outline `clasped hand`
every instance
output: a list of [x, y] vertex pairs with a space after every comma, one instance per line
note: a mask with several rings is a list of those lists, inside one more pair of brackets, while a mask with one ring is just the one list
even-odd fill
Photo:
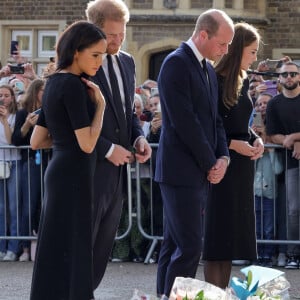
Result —
[[145, 163], [151, 156], [152, 150], [146, 139], [142, 137], [143, 138], [139, 138], [135, 145], [135, 153], [132, 152], [119, 145], [114, 145], [114, 149], [112, 153], [107, 159], [116, 166], [124, 165], [125, 164], [134, 162], [135, 158], [139, 163]]
[[219, 183], [223, 178], [227, 169], [228, 165], [228, 163], [225, 159], [221, 158], [219, 158], [214, 166], [209, 170], [208, 174], [207, 179], [210, 183], [215, 184]]
[[230, 149], [231, 149], [242, 155], [250, 157], [251, 160], [255, 160], [259, 158], [263, 155], [264, 150], [264, 146], [263, 142], [261, 138], [257, 138], [254, 142], [252, 147], [247, 141], [237, 140], [232, 140], [230, 145]]

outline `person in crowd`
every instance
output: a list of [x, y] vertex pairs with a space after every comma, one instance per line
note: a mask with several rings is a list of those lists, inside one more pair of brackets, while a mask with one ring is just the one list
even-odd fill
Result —
[[124, 181], [126, 177], [126, 164], [130, 162], [135, 158], [139, 163], [144, 163], [151, 157], [151, 148], [144, 137], [139, 121], [133, 111], [133, 105], [135, 90], [135, 64], [132, 56], [120, 49], [124, 41], [126, 32], [126, 25], [129, 20], [129, 9], [122, 0], [97, 0], [88, 2], [86, 11], [87, 19], [103, 30], [107, 37], [107, 54], [103, 59], [103, 64], [93, 79], [100, 87], [105, 97], [107, 104], [103, 122], [103, 130], [96, 146], [97, 159], [96, 163], [94, 199], [94, 219], [93, 236], [94, 290], [98, 286], [102, 279], [109, 259], [120, 218], [126, 185]]
[[54, 57], [50, 57], [49, 60], [48, 64], [45, 67], [42, 71], [42, 76], [41, 76], [43, 79], [47, 79], [47, 77], [55, 72], [56, 68], [55, 58]]
[[153, 115], [150, 109], [150, 99], [151, 93], [149, 89], [145, 89], [141, 87], [137, 87], [136, 90], [136, 94], [140, 96], [143, 103], [143, 109], [141, 114], [139, 117], [140, 122], [142, 122], [142, 128], [145, 136], [147, 136], [149, 132], [150, 127], [150, 123], [153, 118]]
[[[39, 219], [39, 215], [38, 213], [41, 200], [41, 170], [40, 161], [36, 161], [36, 156], [40, 155], [39, 150], [35, 151], [28, 149], [21, 150], [22, 160], [21, 183], [20, 181], [22, 197], [20, 207], [20, 235], [25, 236], [32, 235], [33, 231], [37, 232], [37, 224]], [[30, 85], [27, 90], [22, 104], [22, 108], [17, 111], [14, 131], [12, 137], [12, 143], [17, 146], [25, 145], [29, 145], [33, 129], [37, 121], [42, 103], [42, 97], [44, 89], [44, 81], [40, 79], [35, 79]], [[22, 243], [22, 248], [23, 252], [19, 258], [20, 261], [30, 261], [30, 241], [24, 240]]]
[[25, 91], [21, 91], [16, 95], [16, 99], [18, 110], [22, 108], [22, 102], [24, 98], [25, 94]]
[[205, 58], [216, 61], [226, 54], [234, 34], [233, 22], [223, 11], [212, 9], [202, 13], [197, 20], [194, 31], [190, 39], [182, 44], [163, 61], [158, 80], [158, 86], [160, 98], [162, 115], [162, 126], [160, 140], [157, 152], [155, 179], [160, 184], [164, 210], [164, 234], [158, 263], [157, 278], [157, 294], [163, 299], [169, 297], [174, 280], [178, 276], [195, 277], [201, 254], [202, 246], [202, 220], [201, 213], [203, 206], [207, 199], [211, 183], [218, 183], [223, 177], [226, 171], [229, 160], [226, 138], [222, 122], [217, 112], [217, 105], [218, 91], [216, 74], [211, 65]]
[[[3, 176], [0, 179], [0, 235], [4, 236], [8, 235], [13, 236], [18, 236], [18, 204], [20, 200], [20, 173], [17, 171], [21, 169], [21, 157], [19, 149], [10, 149], [0, 148], [1, 172]], [[17, 109], [17, 105], [13, 89], [8, 85], [0, 85], [0, 142], [2, 146], [8, 146], [12, 144], [12, 135], [14, 128]], [[19, 248], [19, 240], [15, 239], [11, 239], [7, 240], [0, 240], [0, 261], [16, 261]]]
[[157, 81], [149, 79], [146, 79], [143, 83], [141, 87], [144, 89], [147, 89], [151, 94], [151, 90], [154, 88], [157, 88]]
[[[274, 223], [275, 200], [277, 196], [277, 177], [283, 170], [283, 164], [281, 158], [281, 154], [277, 152], [274, 148], [265, 148], [263, 156], [255, 161], [255, 175], [254, 180], [256, 223], [256, 235], [257, 239], [268, 240], [274, 239], [275, 221]], [[256, 102], [257, 104], [256, 113], [262, 117], [252, 126], [253, 130], [260, 136], [265, 144], [270, 143], [270, 140], [265, 131], [266, 108], [268, 102], [273, 98], [273, 94], [261, 93], [258, 97]], [[258, 254], [258, 258], [257, 263], [262, 266], [273, 267], [273, 258], [275, 254], [275, 246], [271, 244], [258, 244], [257, 248]]]
[[141, 94], [135, 93], [134, 98], [134, 112], [137, 117], [139, 121], [140, 126], [141, 126], [145, 136], [147, 136], [147, 135], [149, 131], [150, 123], [149, 119], [153, 118], [152, 117], [152, 114], [147, 114], [144, 108], [144, 103], [143, 98]]
[[[152, 205], [151, 224], [153, 224], [151, 235], [159, 236], [163, 236], [163, 209], [162, 198], [160, 188], [158, 183], [153, 180], [152, 185]], [[157, 89], [151, 96], [149, 102], [151, 111], [153, 115], [153, 119], [150, 123], [150, 128], [149, 133], [147, 137], [148, 142], [152, 144], [159, 144], [160, 137], [161, 133], [162, 119], [160, 101], [160, 97]], [[160, 240], [154, 250], [150, 259], [150, 263], [157, 263], [159, 255], [161, 246]], [[152, 174], [155, 174], [156, 167], [157, 145], [153, 147], [152, 158]], [[152, 88], [152, 92], [153, 90], [156, 88]]]
[[[300, 108], [299, 104], [300, 98], [300, 90], [299, 81], [300, 83], [299, 67], [293, 62], [285, 62], [279, 70], [279, 81], [282, 88], [282, 92], [269, 101], [267, 106], [266, 121], [266, 131], [273, 143], [282, 145], [286, 150], [287, 169], [285, 178], [287, 207], [287, 240], [299, 240], [299, 170], [300, 148], [300, 126], [299, 122]], [[287, 253], [288, 259], [285, 267], [289, 269], [299, 269], [300, 249], [299, 245], [295, 245], [289, 244], [287, 248]]]
[[263, 79], [261, 75], [255, 75], [250, 77], [249, 92], [251, 98], [253, 102], [253, 105], [255, 105], [258, 94], [258, 92], [256, 90], [257, 86], [259, 86], [263, 81]]
[[92, 214], [93, 180], [95, 161], [96, 157], [94, 149], [102, 128], [102, 123], [105, 107], [105, 100], [98, 86], [85, 78], [89, 76], [93, 76], [101, 65], [103, 55], [106, 51], [107, 44], [105, 35], [97, 26], [85, 21], [78, 21], [69, 26], [61, 36], [56, 47], [57, 57], [57, 70], [48, 78], [42, 101], [42, 109], [32, 134], [30, 142], [33, 150], [53, 147], [52, 157], [45, 172], [45, 190], [38, 236], [37, 250], [33, 273], [30, 300], [62, 299], [69, 300], [94, 299], [93, 290], [92, 265]]
[[248, 92], [249, 84], [246, 71], [257, 58], [257, 52], [259, 47], [260, 37], [255, 27], [245, 23], [238, 23], [234, 25], [235, 33], [233, 40], [229, 47], [228, 54], [220, 60], [215, 69], [218, 76], [219, 90], [219, 112], [223, 119], [231, 161], [223, 180], [219, 183], [212, 186], [212, 195], [205, 212], [205, 229], [203, 259], [205, 261], [204, 272], [206, 281], [224, 289], [228, 286], [231, 272], [232, 260], [257, 260], [256, 247], [255, 216], [253, 187], [254, 181], [254, 161], [263, 155], [264, 147], [262, 139], [249, 128], [249, 121], [253, 108], [253, 104]]
[[[11, 81], [16, 79], [17, 81], [21, 81], [23, 84], [23, 90], [27, 89], [32, 80], [37, 79], [38, 77], [35, 72], [32, 64], [27, 62], [21, 63], [21, 67], [25, 69], [23, 74], [14, 74], [12, 70], [11, 69], [11, 65], [13, 64], [8, 64], [1, 69], [0, 72], [0, 85], [3, 84], [10, 84]], [[24, 61], [24, 59], [20, 57], [19, 60], [23, 59]]]

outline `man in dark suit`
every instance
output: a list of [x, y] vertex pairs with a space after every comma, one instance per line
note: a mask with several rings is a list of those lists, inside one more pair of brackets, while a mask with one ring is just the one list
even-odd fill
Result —
[[157, 294], [163, 298], [169, 297], [174, 280], [177, 276], [190, 277], [195, 277], [202, 250], [202, 211], [209, 194], [209, 185], [218, 183], [223, 178], [229, 162], [226, 138], [222, 123], [217, 111], [218, 93], [217, 78], [212, 66], [205, 58], [215, 61], [221, 58], [227, 51], [234, 34], [234, 29], [232, 21], [224, 12], [217, 10], [209, 10], [199, 16], [192, 37], [167, 57], [163, 63], [158, 80], [162, 114], [162, 128], [160, 142], [157, 154], [155, 180], [159, 182], [163, 200], [165, 221], [164, 226], [164, 238], [159, 259], [157, 277]]
[[88, 20], [101, 28], [107, 36], [107, 54], [103, 59], [102, 65], [93, 80], [98, 84], [106, 100], [106, 108], [104, 116], [102, 131], [96, 147], [97, 157], [94, 185], [94, 230], [93, 234], [94, 288], [98, 286], [104, 274], [113, 244], [120, 218], [126, 173], [125, 165], [131, 161], [133, 157], [131, 149], [135, 149], [135, 158], [142, 164], [151, 157], [151, 148], [143, 136], [143, 132], [136, 117], [133, 113], [133, 105], [135, 89], [135, 64], [133, 59], [127, 52], [119, 51], [126, 35], [126, 25], [129, 20], [129, 10], [122, 0], [98, 0], [89, 2], [86, 11]]

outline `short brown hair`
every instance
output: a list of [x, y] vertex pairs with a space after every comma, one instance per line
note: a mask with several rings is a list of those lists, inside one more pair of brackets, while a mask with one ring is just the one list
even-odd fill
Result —
[[129, 12], [128, 8], [125, 3], [121, 0], [96, 0], [90, 1], [87, 5], [86, 14], [88, 21], [98, 26], [98, 27], [103, 28], [104, 24], [106, 20], [121, 21], [127, 23], [129, 20]]

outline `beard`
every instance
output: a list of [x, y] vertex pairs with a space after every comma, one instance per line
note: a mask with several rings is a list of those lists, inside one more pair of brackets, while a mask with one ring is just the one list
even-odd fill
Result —
[[299, 82], [294, 83], [292, 85], [286, 84], [284, 84], [282, 82], [282, 86], [287, 90], [292, 90], [296, 89], [299, 85]]

